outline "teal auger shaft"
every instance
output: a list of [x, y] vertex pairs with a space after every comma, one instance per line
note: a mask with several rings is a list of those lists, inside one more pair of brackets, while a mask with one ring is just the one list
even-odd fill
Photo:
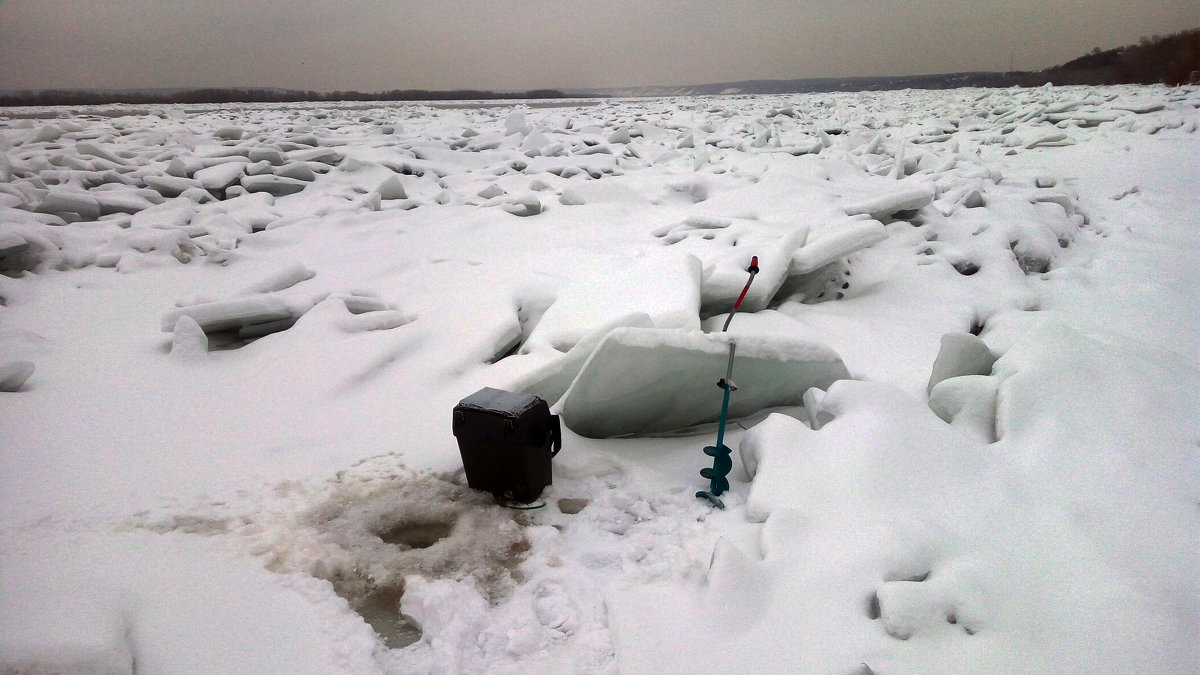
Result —
[[727, 385], [724, 389], [723, 400], [720, 419], [719, 422], [716, 446], [723, 446], [723, 439], [726, 426], [731, 390]]
[[[732, 373], [737, 343], [731, 339], [726, 374], [717, 384], [723, 391], [722, 406], [718, 426], [717, 440], [715, 446], [706, 446], [703, 451], [713, 458], [713, 467], [700, 470], [701, 476], [710, 480], [710, 489], [706, 491], [697, 491], [696, 497], [708, 500], [715, 507], [724, 509], [724, 502], [718, 498], [721, 494], [729, 489], [728, 475], [732, 468], [731, 451], [723, 442], [727, 421], [731, 392], [737, 388], [732, 381]], [[759, 269], [757, 256], [753, 256], [748, 270], [749, 278], [736, 301], [730, 314], [723, 327], [722, 332], [727, 332], [732, 319], [745, 297]]]

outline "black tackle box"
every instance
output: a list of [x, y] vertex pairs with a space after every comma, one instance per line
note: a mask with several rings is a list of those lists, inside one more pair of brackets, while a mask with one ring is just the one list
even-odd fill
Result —
[[537, 396], [486, 387], [460, 401], [453, 411], [453, 431], [458, 443], [468, 484], [471, 488], [491, 493], [500, 501], [527, 503], [536, 500], [546, 486], [552, 483], [551, 459], [561, 448], [561, 429], [558, 416], [552, 415], [546, 402]]

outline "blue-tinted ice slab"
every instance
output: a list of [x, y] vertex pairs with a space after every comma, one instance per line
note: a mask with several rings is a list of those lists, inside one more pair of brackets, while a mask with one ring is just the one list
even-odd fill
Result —
[[[567, 427], [581, 436], [599, 438], [667, 432], [718, 420], [721, 406], [721, 390], [715, 385], [725, 373], [731, 336], [724, 333], [707, 334], [696, 331], [626, 327], [613, 330], [596, 348], [563, 398], [561, 416]], [[825, 389], [835, 381], [850, 377], [846, 367], [835, 350], [821, 343], [776, 336], [738, 336], [733, 378], [739, 387], [731, 396], [730, 418], [743, 417], [771, 407], [802, 404], [804, 392], [812, 387]]]

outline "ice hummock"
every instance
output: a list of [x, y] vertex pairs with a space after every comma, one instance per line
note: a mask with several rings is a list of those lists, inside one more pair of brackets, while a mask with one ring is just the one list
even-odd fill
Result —
[[[717, 420], [720, 414], [722, 391], [714, 385], [725, 375], [731, 336], [693, 331], [634, 328], [616, 328], [597, 346], [560, 403], [563, 423], [575, 433], [593, 438], [663, 433]], [[833, 382], [850, 376], [834, 349], [819, 343], [776, 336], [743, 336], [737, 338], [733, 378], [739, 389], [731, 396], [730, 417], [738, 418], [775, 406], [800, 406], [805, 391], [811, 387], [826, 388]]]

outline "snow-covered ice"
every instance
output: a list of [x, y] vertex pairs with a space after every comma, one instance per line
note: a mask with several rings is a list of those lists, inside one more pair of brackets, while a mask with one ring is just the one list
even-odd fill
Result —
[[[0, 672], [243, 672], [442, 673], [448, 672], [1185, 673], [1200, 672], [1200, 426], [1200, 89], [1124, 86], [609, 100], [569, 107], [348, 104], [111, 107], [0, 113]], [[555, 405], [567, 428], [541, 508], [515, 512], [467, 488], [450, 422], [453, 405], [482, 386], [529, 392]], [[724, 511], [700, 500], [730, 340], [738, 344], [727, 445], [737, 448]], [[727, 334], [720, 333], [755, 255], [762, 269]]]

